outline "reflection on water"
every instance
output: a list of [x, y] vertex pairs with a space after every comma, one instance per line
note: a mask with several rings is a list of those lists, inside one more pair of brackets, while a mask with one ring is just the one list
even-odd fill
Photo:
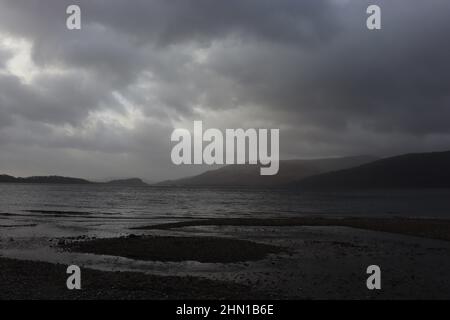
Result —
[[[172, 274], [181, 274], [187, 270], [198, 272], [216, 270], [224, 270], [224, 266], [217, 267], [213, 265], [193, 262], [169, 263], [133, 261], [123, 258], [80, 254], [64, 252], [56, 245], [59, 237], [113, 237], [135, 233], [147, 233], [143, 231], [128, 230], [131, 227], [193, 219], [232, 217], [286, 217], [302, 215], [372, 215], [383, 216], [450, 217], [450, 190], [406, 190], [343, 192], [304, 192], [286, 189], [203, 188], [151, 187], [124, 187], [93, 185], [50, 185], [0, 184], [0, 255], [13, 258], [50, 261], [68, 264], [72, 262], [105, 270], [139, 270], [143, 272], [166, 273], [169, 266]], [[152, 234], [163, 234], [167, 232], [173, 235], [183, 231], [151, 231]], [[194, 234], [201, 235], [205, 228], [194, 230]], [[283, 229], [278, 235], [280, 240], [288, 229]], [[236, 266], [231, 264], [226, 267], [233, 271]], [[259, 237], [257, 233], [252, 233], [255, 240]], [[240, 236], [234, 233], [226, 236]], [[265, 231], [260, 235], [268, 235]]]
[[450, 217], [450, 190], [404, 190], [344, 192], [302, 192], [297, 190], [279, 189], [213, 188], [138, 187], [121, 187], [94, 185], [50, 185], [0, 184], [0, 225], [4, 227], [9, 226], [47, 224], [63, 228], [73, 228], [105, 230], [123, 230], [131, 226], [153, 223], [166, 222], [175, 220], [223, 217], [271, 217], [318, 214], [359, 215], [385, 215], [437, 217]]

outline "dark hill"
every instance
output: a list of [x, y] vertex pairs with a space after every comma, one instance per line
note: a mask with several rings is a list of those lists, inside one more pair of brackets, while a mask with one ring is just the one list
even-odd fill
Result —
[[0, 183], [12, 183], [17, 182], [17, 179], [15, 177], [7, 175], [0, 175]]
[[145, 186], [149, 185], [145, 183], [145, 182], [138, 178], [132, 178], [130, 179], [113, 180], [106, 183], [107, 185], [122, 186]]
[[92, 182], [83, 179], [66, 177], [58, 176], [38, 176], [23, 178], [17, 178], [12, 176], [6, 175], [0, 175], [0, 183], [23, 183], [46, 184], [92, 184]]
[[442, 152], [408, 154], [379, 160], [353, 168], [308, 177], [297, 182], [294, 185], [301, 188], [312, 189], [330, 189], [369, 188], [450, 188], [450, 151]]
[[228, 165], [216, 170], [211, 170], [199, 175], [182, 179], [161, 182], [159, 185], [201, 186], [243, 186], [260, 187], [279, 186], [291, 183], [312, 175], [348, 168], [373, 161], [377, 158], [370, 156], [357, 156], [353, 157], [332, 158], [309, 160], [281, 160], [278, 175], [268, 176], [260, 176], [260, 165]]
[[59, 176], [35, 176], [23, 178], [21, 177], [15, 177], [8, 175], [0, 175], [0, 183], [16, 183], [39, 184], [83, 184], [87, 185], [94, 184], [100, 184], [120, 186], [147, 186], [147, 184], [138, 178], [124, 179], [118, 180], [114, 180], [104, 183], [92, 182], [84, 179], [67, 177]]

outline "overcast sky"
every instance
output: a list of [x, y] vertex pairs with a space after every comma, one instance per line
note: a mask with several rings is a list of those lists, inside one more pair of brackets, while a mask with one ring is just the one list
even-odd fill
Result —
[[[205, 127], [230, 128], [280, 128], [281, 158], [305, 158], [367, 154], [384, 156], [408, 152], [450, 149], [450, 1], [446, 0], [302, 0], [130, 0], [38, 0], [0, 0], [0, 172], [21, 176], [55, 174], [99, 179], [136, 176], [155, 181], [198, 173], [206, 168], [172, 165], [170, 158], [172, 128], [192, 126], [193, 120], [203, 120]], [[366, 27], [366, 9], [369, 4], [379, 4], [382, 10], [382, 31], [369, 31]], [[66, 30], [66, 7], [76, 3], [82, 8], [82, 31]]]

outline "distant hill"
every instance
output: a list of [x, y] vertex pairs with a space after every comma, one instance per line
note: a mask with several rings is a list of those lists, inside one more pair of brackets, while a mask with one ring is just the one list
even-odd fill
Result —
[[132, 178], [130, 179], [113, 180], [106, 183], [107, 185], [124, 186], [145, 186], [149, 185], [145, 183], [145, 182], [138, 178]]
[[299, 188], [312, 189], [346, 189], [353, 188], [357, 189], [366, 188], [450, 188], [450, 151], [442, 152], [408, 154], [379, 160], [353, 168], [318, 175], [305, 178], [293, 184]]
[[291, 183], [306, 177], [326, 172], [348, 168], [356, 166], [376, 160], [377, 158], [370, 156], [356, 156], [354, 157], [332, 158], [309, 160], [284, 160], [280, 161], [280, 168], [278, 174], [273, 176], [260, 176], [260, 165], [230, 165], [195, 176], [177, 180], [163, 181], [157, 185], [203, 186], [248, 186], [257, 187], [278, 186]]
[[59, 176], [36, 176], [23, 178], [21, 177], [15, 177], [8, 175], [0, 175], [0, 183], [17, 183], [40, 184], [82, 184], [86, 185], [99, 184], [113, 185], [122, 186], [144, 186], [148, 185], [141, 180], [142, 179], [134, 178], [130, 179], [114, 180], [104, 183], [91, 182], [91, 181], [83, 179]]
[[38, 176], [23, 178], [17, 178], [12, 176], [6, 175], [0, 175], [0, 183], [20, 183], [43, 184], [92, 184], [92, 182], [83, 179], [66, 177], [58, 176]]
[[0, 183], [13, 183], [17, 181], [17, 178], [13, 177], [14, 176], [4, 175], [0, 175]]

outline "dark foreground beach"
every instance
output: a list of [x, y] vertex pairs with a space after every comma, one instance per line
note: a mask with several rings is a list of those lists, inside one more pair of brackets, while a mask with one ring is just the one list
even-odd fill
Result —
[[156, 300], [167, 299], [190, 299], [194, 297], [198, 299], [252, 299], [250, 288], [232, 283], [220, 282], [191, 277], [166, 277], [146, 275], [138, 273], [126, 272], [107, 272], [88, 269], [82, 269], [82, 290], [68, 290], [66, 286], [67, 275], [66, 270], [67, 266], [53, 264], [42, 262], [23, 261], [0, 258], [0, 296], [0, 300], [19, 299], [47, 299], [51, 300], [68, 299], [112, 299], [116, 300], [129, 299], [135, 300], [146, 299]]
[[[146, 273], [138, 272], [120, 272], [93, 270], [82, 265], [82, 291], [70, 291], [66, 289], [66, 266], [41, 262], [24, 261], [0, 258], [0, 299], [262, 299], [266, 298], [281, 299], [450, 299], [450, 221], [434, 219], [376, 218], [327, 218], [305, 217], [288, 219], [209, 219], [136, 227], [125, 236], [114, 238], [76, 239], [56, 239], [55, 247], [62, 252], [71, 252], [110, 257], [121, 257], [135, 261], [167, 263], [167, 275], [153, 274], [150, 264]], [[382, 291], [369, 291], [366, 286], [366, 267], [374, 263], [382, 268]], [[184, 271], [179, 273], [171, 272], [172, 268]]]

